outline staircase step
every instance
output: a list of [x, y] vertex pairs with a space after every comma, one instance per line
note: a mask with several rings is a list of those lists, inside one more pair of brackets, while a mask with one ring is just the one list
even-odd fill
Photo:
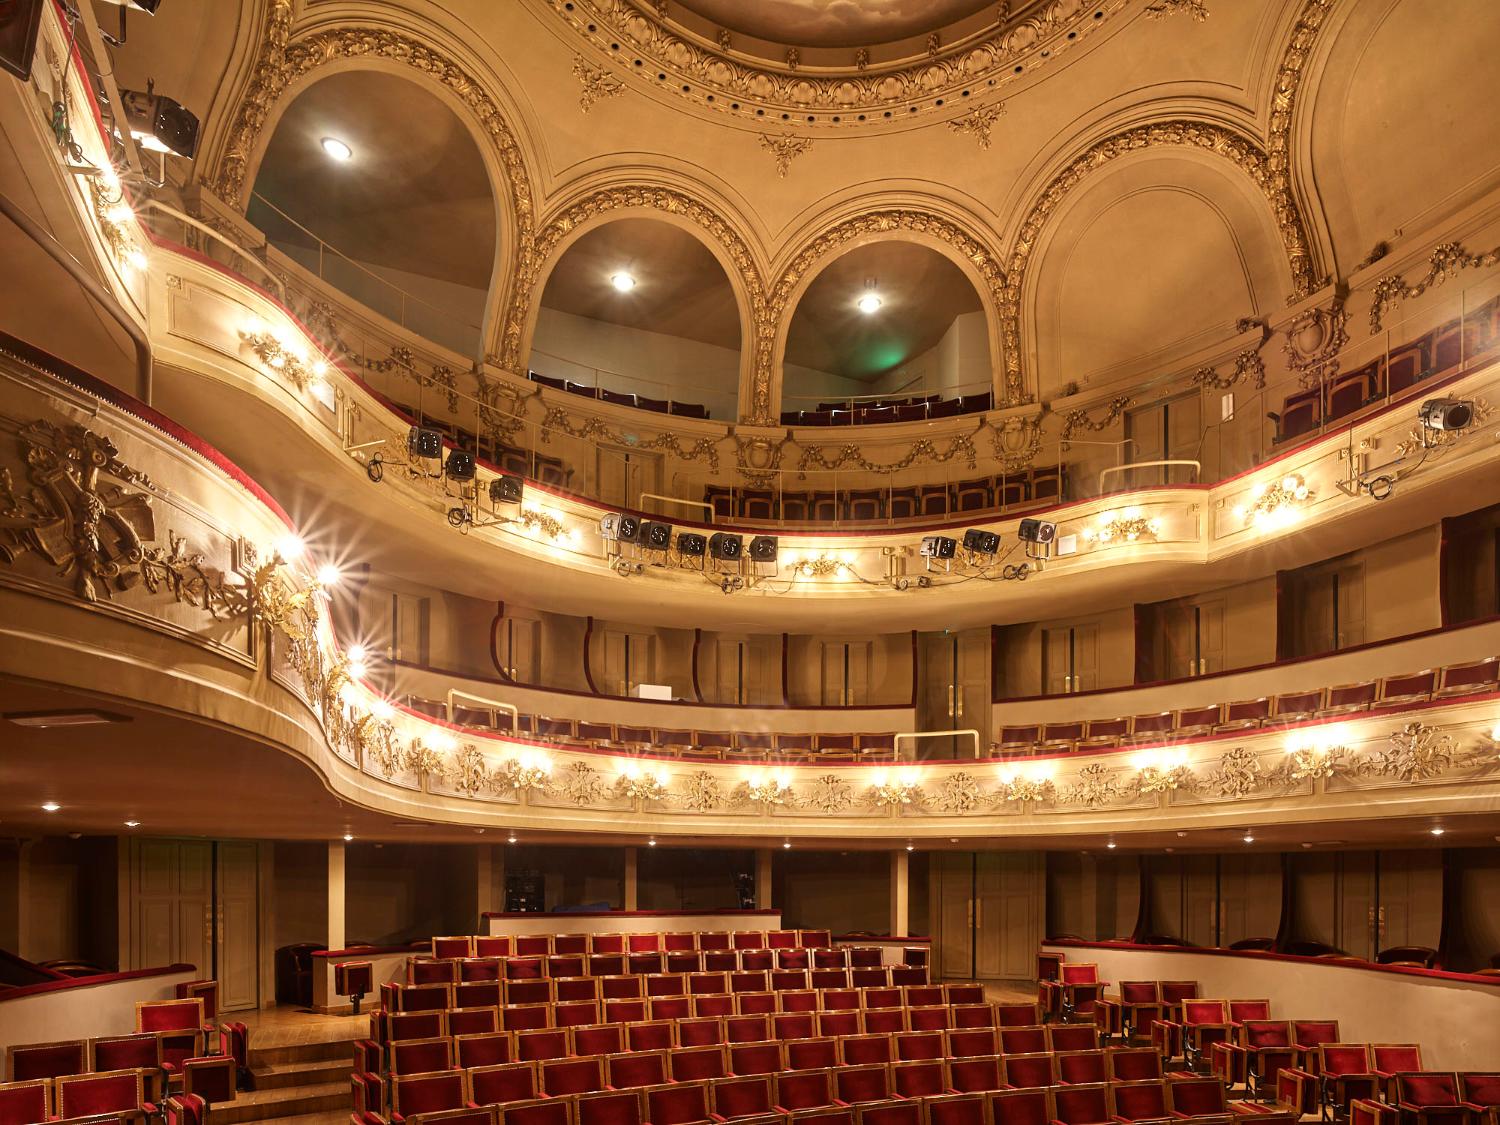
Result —
[[300, 1086], [319, 1085], [347, 1080], [352, 1068], [350, 1057], [346, 1054], [338, 1058], [298, 1060], [252, 1068], [255, 1090], [262, 1091]]
[[294, 1117], [348, 1109], [352, 1103], [350, 1086], [347, 1081], [243, 1092], [233, 1103], [216, 1103], [212, 1108], [212, 1118], [216, 1125], [233, 1125], [240, 1122], [279, 1121]]
[[333, 1060], [352, 1061], [352, 1045], [355, 1040], [366, 1036], [368, 1031], [351, 1028], [346, 1038], [267, 1047], [255, 1047], [253, 1036], [251, 1042], [250, 1065], [253, 1070], [265, 1067]]

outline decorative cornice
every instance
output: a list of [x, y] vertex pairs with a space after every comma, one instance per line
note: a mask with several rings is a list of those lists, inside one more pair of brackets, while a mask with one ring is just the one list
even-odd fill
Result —
[[1427, 271], [1417, 282], [1408, 282], [1399, 274], [1391, 274], [1378, 279], [1373, 288], [1373, 298], [1370, 314], [1370, 332], [1373, 336], [1382, 330], [1384, 315], [1388, 308], [1405, 300], [1418, 298], [1431, 289], [1437, 287], [1466, 269], [1488, 268], [1500, 261], [1500, 247], [1482, 254], [1475, 254], [1465, 249], [1461, 243], [1455, 241], [1441, 244], [1434, 249], [1430, 257]]
[[1206, 365], [1196, 370], [1190, 377], [1192, 383], [1197, 386], [1226, 391], [1238, 384], [1244, 377], [1251, 376], [1256, 390], [1264, 390], [1266, 383], [1266, 369], [1264, 361], [1256, 350], [1248, 349], [1239, 353], [1235, 358], [1233, 367], [1227, 375], [1220, 375], [1216, 366]]
[[579, 103], [580, 111], [587, 114], [598, 101], [621, 95], [624, 91], [624, 85], [615, 77], [602, 69], [592, 66], [581, 57], [575, 57], [572, 72], [581, 84]]
[[1188, 14], [1198, 23], [1207, 19], [1209, 14], [1205, 0], [1156, 0], [1145, 9], [1147, 19], [1159, 20], [1173, 14]]
[[1127, 8], [1127, 0], [1106, 0], [1093, 6], [1067, 0], [1048, 0], [1017, 21], [1011, 21], [1008, 4], [997, 8], [998, 25], [948, 42], [928, 34], [910, 57], [882, 62], [872, 61], [868, 47], [852, 52], [846, 65], [811, 64], [797, 45], [786, 45], [779, 60], [756, 59], [725, 47], [719, 28], [701, 37], [672, 25], [661, 11], [625, 0], [540, 0], [622, 73], [717, 111], [755, 121], [794, 121], [800, 126], [844, 128], [909, 120], [918, 114], [939, 113], [968, 94], [990, 93], [1030, 72], [1042, 60], [1053, 61]]

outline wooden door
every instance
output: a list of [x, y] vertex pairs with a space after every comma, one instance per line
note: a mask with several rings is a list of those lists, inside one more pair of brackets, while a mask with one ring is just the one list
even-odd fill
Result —
[[1195, 603], [1194, 625], [1196, 652], [1196, 675], [1207, 675], [1223, 671], [1225, 667], [1225, 620], [1227, 608], [1225, 598], [1199, 598]]
[[258, 845], [253, 842], [222, 842], [217, 845], [215, 934], [216, 974], [220, 987], [219, 1007], [226, 1012], [255, 1008], [259, 1005], [258, 969], [259, 930], [258, 887]]
[[1183, 857], [1182, 868], [1182, 919], [1180, 936], [1195, 946], [1211, 947], [1216, 945], [1219, 926], [1218, 904], [1219, 898], [1218, 861], [1216, 856], [1192, 855]]
[[935, 925], [934, 972], [939, 979], [969, 979], [973, 973], [974, 947], [974, 870], [975, 858], [972, 853], [945, 852], [934, 855], [931, 862], [931, 911]]
[[[965, 630], [958, 635], [955, 650], [954, 694], [956, 705], [952, 723], [953, 729], [975, 729], [979, 731], [978, 746], [984, 747], [988, 745], [992, 709], [991, 698], [991, 666], [992, 646], [989, 628]], [[953, 752], [959, 756], [966, 756], [973, 752], [967, 741], [957, 740]]]
[[1099, 685], [1099, 630], [1096, 624], [1076, 625], [1072, 630], [1072, 667], [1071, 690], [1075, 692], [1095, 690]]
[[1043, 634], [1043, 693], [1047, 695], [1066, 694], [1072, 690], [1072, 629], [1064, 628], [1047, 628]]
[[714, 686], [713, 702], [724, 704], [741, 705], [747, 702], [746, 691], [746, 681], [747, 645], [745, 641], [720, 638], [713, 649], [714, 667], [711, 682]]
[[[1164, 459], [1197, 460], [1200, 456], [1204, 433], [1202, 422], [1202, 399], [1200, 394], [1192, 393], [1171, 400], [1164, 405], [1164, 427], [1166, 434]], [[1171, 466], [1164, 469], [1163, 480], [1167, 483], [1188, 483], [1192, 478], [1191, 470], [1186, 467]]]
[[1336, 945], [1353, 956], [1373, 961], [1378, 951], [1379, 931], [1377, 872], [1377, 857], [1375, 852], [1346, 852], [1339, 856], [1339, 867], [1337, 901], [1339, 905], [1339, 927]]
[[177, 963], [190, 963], [205, 976], [213, 974], [213, 844], [203, 841], [148, 839], [134, 843], [132, 870], [132, 933], [131, 968], [141, 968]]
[[394, 659], [406, 663], [421, 666], [428, 665], [430, 617], [429, 599], [409, 594], [397, 593], [392, 595], [392, 633], [391, 648]]
[[507, 676], [516, 683], [537, 683], [540, 642], [540, 621], [534, 618], [507, 616], [499, 625], [496, 648], [499, 661]]
[[1279, 932], [1282, 897], [1281, 859], [1275, 854], [1230, 855], [1220, 857], [1218, 905], [1217, 909], [1219, 922], [1217, 944], [1223, 948], [1248, 938], [1275, 938]]
[[[1166, 455], [1167, 441], [1167, 412], [1160, 403], [1126, 412], [1125, 435], [1129, 442], [1125, 448], [1124, 463], [1141, 463], [1163, 459]], [[1135, 488], [1163, 484], [1163, 469], [1157, 467], [1133, 472], [1124, 476], [1124, 483]]]
[[976, 979], [1023, 981], [1034, 978], [1035, 953], [1042, 936], [1043, 871], [1041, 853], [980, 853], [975, 857], [974, 962]]
[[1398, 946], [1419, 946], [1437, 949], [1441, 935], [1443, 871], [1440, 851], [1383, 851], [1379, 855], [1377, 929], [1380, 950]]
[[1336, 609], [1336, 631], [1333, 647], [1339, 651], [1364, 643], [1365, 633], [1364, 569], [1362, 563], [1350, 562], [1340, 566], [1333, 572], [1334, 594]]

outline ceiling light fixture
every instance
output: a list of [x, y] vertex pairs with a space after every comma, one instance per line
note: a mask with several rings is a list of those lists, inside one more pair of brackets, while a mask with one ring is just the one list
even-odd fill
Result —
[[790, 841], [785, 841], [783, 844], [783, 849], [791, 849], [792, 845]]
[[1244, 843], [1249, 844], [1253, 844], [1255, 840], [1253, 833], [1247, 831], [1243, 838]]
[[624, 271], [613, 274], [610, 278], [610, 282], [614, 289], [624, 294], [634, 289], [637, 283], [635, 278], [630, 274]]
[[1107, 849], [1113, 850], [1116, 849], [1117, 845], [1115, 842], [1111, 841], [1106, 844]]
[[908, 843], [906, 846], [906, 851], [910, 853], [914, 851], [914, 844]]
[[513, 844], [517, 843], [517, 836], [513, 834], [510, 834], [507, 841], [509, 844]]
[[49, 801], [44, 803], [41, 807], [45, 812], [54, 813], [59, 812], [61, 807], [57, 802]]
[[342, 838], [343, 838], [344, 842], [351, 842], [354, 840], [354, 836], [350, 833], [345, 833]]
[[883, 302], [879, 295], [873, 292], [869, 292], [860, 297], [856, 304], [859, 311], [866, 315], [873, 315], [882, 307]]
[[349, 162], [353, 157], [353, 150], [345, 141], [332, 137], [323, 137], [320, 143], [323, 150], [328, 157], [340, 163]]
[[653, 838], [648, 839], [648, 846], [653, 847], [657, 846], [657, 841]]
[[1446, 830], [1440, 826], [1435, 826], [1430, 831], [1431, 835], [1435, 836], [1443, 836]]
[[128, 820], [124, 822], [124, 826], [132, 829], [140, 827], [140, 822], [136, 820]]

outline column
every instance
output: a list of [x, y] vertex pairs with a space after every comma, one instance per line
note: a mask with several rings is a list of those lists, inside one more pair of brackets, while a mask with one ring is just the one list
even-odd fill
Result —
[[346, 902], [346, 847], [342, 841], [335, 841], [328, 844], [327, 913], [327, 946], [331, 951], [345, 948]]
[[628, 911], [634, 911], [638, 909], [638, 849], [631, 847], [624, 850], [623, 910]]
[[27, 927], [29, 849], [32, 841], [16, 839], [0, 842], [0, 949], [14, 950], [19, 956], [26, 956]]
[[909, 853], [904, 850], [899, 850], [891, 853], [890, 866], [890, 933], [892, 937], [903, 938], [909, 936], [909, 909], [910, 905], [909, 884]]
[[757, 849], [756, 856], [755, 887], [756, 891], [756, 908], [763, 910], [772, 909], [772, 850], [767, 848]]

